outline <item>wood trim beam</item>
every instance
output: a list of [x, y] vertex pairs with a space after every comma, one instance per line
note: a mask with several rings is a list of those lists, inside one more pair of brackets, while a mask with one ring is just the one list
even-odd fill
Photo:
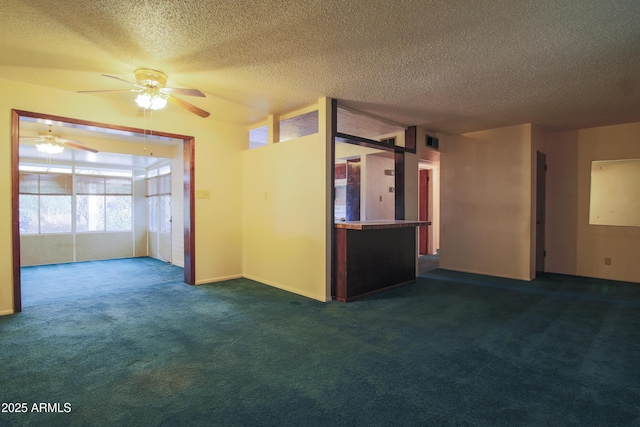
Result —
[[405, 156], [404, 152], [395, 152], [394, 158], [395, 164], [395, 213], [395, 220], [404, 220], [405, 218]]
[[333, 256], [332, 256], [330, 261], [331, 283], [331, 296], [335, 296], [336, 282], [337, 278], [335, 274], [336, 256], [337, 258], [336, 233], [334, 228], [335, 216], [335, 152], [337, 128], [337, 114], [338, 106], [337, 99], [331, 99], [331, 145], [330, 149], [331, 165], [330, 171], [331, 177], [331, 214], [330, 212], [331, 219], [330, 224], [331, 230], [330, 234], [332, 238], [330, 242]]
[[417, 130], [417, 126], [411, 126], [405, 129], [405, 147], [410, 150], [414, 150], [411, 152], [416, 153]]
[[335, 134], [335, 138], [340, 138], [348, 141], [348, 143], [382, 149], [390, 151], [416, 153], [415, 147], [412, 149], [391, 144], [384, 143], [366, 138], [361, 137], [337, 132]]
[[18, 167], [19, 161], [19, 114], [16, 110], [12, 110], [11, 127], [11, 161], [12, 165], [11, 172], [11, 177], [12, 181], [11, 185], [12, 215], [12, 241], [13, 263], [13, 309], [14, 313], [18, 313], [22, 311], [21, 296], [21, 269], [20, 246], [19, 219], [19, 171]]
[[183, 142], [183, 153], [184, 175], [183, 181], [184, 201], [183, 207], [184, 211], [184, 277], [185, 283], [192, 285], [196, 285], [195, 270], [195, 174], [195, 169], [194, 165], [195, 153], [195, 141], [193, 137]]

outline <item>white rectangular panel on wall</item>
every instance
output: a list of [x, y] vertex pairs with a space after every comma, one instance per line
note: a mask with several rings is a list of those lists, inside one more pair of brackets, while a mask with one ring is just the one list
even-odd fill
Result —
[[622, 159], [624, 160], [600, 161], [593, 161], [591, 169], [591, 182], [590, 201], [589, 224], [596, 225], [629, 226], [640, 227], [640, 159]]

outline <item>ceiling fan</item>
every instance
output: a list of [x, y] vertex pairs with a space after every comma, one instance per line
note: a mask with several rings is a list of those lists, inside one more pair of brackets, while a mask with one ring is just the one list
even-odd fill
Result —
[[134, 71], [136, 82], [129, 81], [112, 75], [102, 74], [102, 76], [122, 81], [135, 87], [131, 89], [102, 90], [80, 91], [77, 93], [116, 92], [126, 92], [130, 91], [138, 94], [136, 98], [136, 104], [142, 108], [155, 110], [163, 108], [168, 101], [197, 115], [204, 118], [208, 117], [210, 113], [183, 100], [174, 96], [174, 94], [189, 96], [205, 97], [205, 94], [196, 89], [178, 88], [171, 88], [165, 87], [168, 78], [166, 74], [160, 71], [146, 68], [139, 68]]
[[62, 138], [57, 134], [52, 133], [51, 125], [50, 124], [48, 132], [40, 132], [38, 137], [21, 137], [20, 140], [30, 140], [35, 144], [38, 151], [48, 154], [59, 154], [64, 150], [65, 146], [82, 150], [89, 151], [93, 153], [98, 153], [98, 150], [89, 147], [78, 141], [70, 140]]

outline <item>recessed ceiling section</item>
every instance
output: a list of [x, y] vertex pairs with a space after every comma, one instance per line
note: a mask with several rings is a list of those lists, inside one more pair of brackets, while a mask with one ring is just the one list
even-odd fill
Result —
[[337, 132], [343, 134], [350, 135], [375, 141], [380, 141], [398, 135], [404, 135], [405, 128], [403, 125], [378, 117], [373, 116], [360, 112], [342, 107], [338, 107], [337, 114]]
[[94, 153], [80, 150], [66, 149], [60, 154], [50, 155], [39, 152], [36, 147], [25, 144], [20, 144], [19, 152], [20, 162], [36, 163], [89, 165], [100, 166], [113, 166], [119, 168], [144, 169], [154, 166], [167, 160], [166, 158], [151, 155], [147, 156], [141, 156], [112, 153]]
[[[150, 134], [143, 134], [115, 129], [83, 125], [60, 121], [46, 120], [22, 116], [20, 120], [19, 138], [20, 138], [19, 152], [20, 162], [79, 164], [89, 165], [113, 166], [121, 168], [148, 168], [175, 156], [175, 150], [182, 146], [183, 140]], [[72, 144], [64, 144], [64, 150], [57, 154], [49, 154], [39, 151], [37, 147], [38, 142], [42, 142], [43, 135], [53, 135], [61, 141], [70, 141]]]
[[176, 146], [183, 142], [178, 139], [168, 137], [154, 134], [153, 131], [134, 132], [113, 128], [102, 127], [79, 124], [62, 121], [57, 121], [24, 116], [20, 116], [20, 132], [46, 132], [50, 126], [59, 133], [64, 133], [66, 138], [66, 136], [82, 138], [83, 136], [107, 138], [121, 141], [134, 142], [138, 142], [153, 141], [154, 144], [161, 144], [171, 146]]

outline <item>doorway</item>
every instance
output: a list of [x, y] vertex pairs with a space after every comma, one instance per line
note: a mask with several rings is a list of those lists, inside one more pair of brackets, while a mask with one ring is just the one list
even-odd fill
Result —
[[537, 167], [536, 180], [536, 261], [535, 274], [536, 278], [545, 272], [545, 258], [546, 254], [545, 247], [545, 224], [546, 220], [545, 216], [546, 202], [546, 155], [538, 151], [536, 162]]
[[[432, 221], [432, 194], [433, 192], [431, 188], [432, 182], [432, 171], [427, 169], [419, 169], [419, 221]], [[419, 226], [419, 255], [433, 254], [433, 234], [430, 226]]]
[[20, 180], [19, 176], [20, 148], [20, 126], [21, 120], [27, 120], [59, 125], [82, 130], [108, 134], [113, 138], [142, 136], [147, 137], [151, 135], [157, 138], [172, 138], [182, 141], [183, 167], [182, 182], [184, 190], [184, 218], [183, 222], [184, 230], [184, 282], [195, 286], [195, 243], [193, 232], [195, 222], [194, 205], [194, 149], [195, 139], [191, 136], [172, 134], [122, 126], [118, 126], [45, 114], [16, 110], [12, 110], [12, 155], [11, 159], [12, 187], [12, 230], [13, 284], [13, 297], [14, 313], [22, 312], [21, 271], [20, 216], [19, 188]]
[[163, 164], [159, 166], [147, 169], [146, 187], [147, 205], [147, 247], [149, 256], [173, 264], [172, 241], [172, 225], [175, 203], [171, 202], [176, 199], [172, 194], [171, 183], [172, 179], [171, 164]]

